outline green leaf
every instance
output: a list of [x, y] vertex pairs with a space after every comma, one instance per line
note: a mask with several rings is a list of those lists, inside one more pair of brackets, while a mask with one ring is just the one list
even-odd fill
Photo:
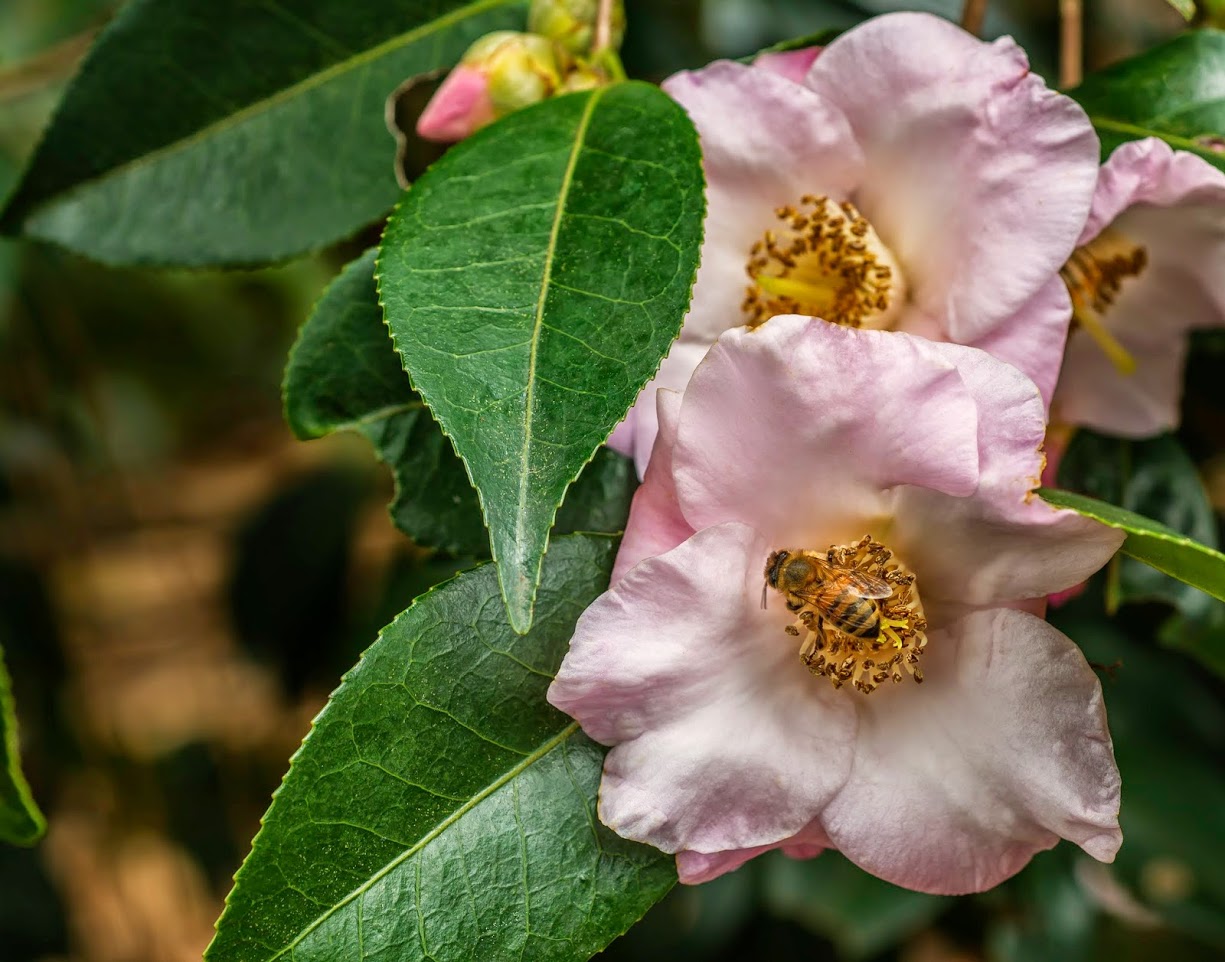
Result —
[[554, 514], [568, 485], [623, 416], [679, 332], [696, 270], [704, 210], [703, 182], [696, 133], [682, 109], [659, 89], [640, 83], [626, 83], [590, 92], [559, 97], [513, 114], [455, 147], [408, 192], [387, 226], [378, 261], [379, 289], [392, 335], [413, 382], [453, 442], [479, 494], [511, 622], [521, 632], [529, 627], [540, 563]]
[[763, 861], [765, 903], [773, 913], [799, 922], [835, 943], [847, 958], [864, 958], [884, 951], [925, 926], [952, 903], [951, 899], [906, 890], [871, 876], [834, 851], [826, 851], [816, 859], [798, 860], [776, 856]]
[[598, 822], [595, 812], [603, 752], [543, 698], [579, 615], [607, 584], [615, 549], [614, 538], [578, 535], [558, 540], [546, 559], [535, 628], [521, 638], [507, 624], [492, 564], [476, 568], [429, 592], [395, 620], [342, 681], [295, 757], [239, 873], [205, 960], [212, 962], [408, 960], [586, 960], [641, 916], [676, 880], [671, 858], [616, 836]]
[[58, 243], [108, 263], [173, 264], [249, 264], [285, 258], [330, 243], [383, 216], [400, 193], [393, 172], [395, 145], [384, 124], [384, 100], [405, 78], [454, 64], [473, 40], [491, 30], [523, 27], [526, 0], [428, 0], [390, 4], [382, 0], [296, 0], [291, 4], [242, 0], [131, 0], [105, 30], [69, 88], [0, 224], [3, 229]]
[[10, 681], [4, 662], [3, 652], [0, 648], [0, 841], [23, 845], [32, 845], [42, 837], [46, 827], [45, 820], [34, 801], [20, 767], [19, 739]]
[[1163, 139], [1174, 148], [1195, 153], [1225, 171], [1225, 31], [1207, 28], [1182, 34], [1167, 43], [1087, 77], [1081, 85], [1068, 92], [1085, 107], [1101, 139], [1104, 157], [1124, 142], [1151, 136]]
[[[420, 545], [461, 555], [488, 556], [489, 542], [474, 490], [451, 444], [410, 385], [383, 321], [373, 274], [376, 250], [372, 249], [348, 265], [324, 293], [291, 351], [284, 384], [286, 418], [296, 436], [306, 441], [344, 429], [358, 431], [370, 441], [380, 459], [392, 469], [397, 492], [389, 510], [397, 527]], [[568, 492], [554, 529], [558, 534], [579, 531], [614, 533], [623, 530], [637, 479], [631, 462], [607, 449], [601, 450]]]
[[1203, 591], [1220, 600], [1225, 600], [1225, 554], [1202, 544], [1160, 523], [1127, 510], [1092, 498], [1066, 491], [1043, 488], [1038, 493], [1044, 500], [1057, 507], [1070, 509], [1109, 526], [1126, 532], [1127, 536], [1121, 549], [1122, 553]]
[[[1216, 518], [1199, 473], [1181, 444], [1171, 434], [1141, 441], [1130, 441], [1078, 430], [1060, 464], [1059, 485], [1116, 505], [1158, 522], [1210, 548], [1218, 548]], [[1132, 559], [1122, 559], [1106, 584], [1108, 609], [1133, 601], [1162, 601], [1193, 617], [1203, 617], [1220, 607], [1201, 591]]]

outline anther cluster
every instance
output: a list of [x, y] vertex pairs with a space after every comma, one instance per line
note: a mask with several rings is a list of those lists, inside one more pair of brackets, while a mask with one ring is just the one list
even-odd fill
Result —
[[881, 261], [881, 244], [867, 221], [850, 202], [835, 203], [825, 196], [804, 195], [798, 208], [789, 204], [774, 210], [781, 227], [768, 231], [752, 246], [746, 270], [751, 280], [742, 307], [752, 328], [779, 314], [797, 314], [821, 317], [828, 321], [858, 328], [869, 318], [889, 310], [894, 269]]

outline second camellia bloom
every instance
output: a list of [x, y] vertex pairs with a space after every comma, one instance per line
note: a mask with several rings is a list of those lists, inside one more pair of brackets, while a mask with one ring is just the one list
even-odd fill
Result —
[[663, 87], [687, 109], [700, 134], [708, 186], [706, 235], [692, 303], [680, 339], [611, 443], [646, 466], [656, 429], [653, 393], [659, 387], [682, 389], [701, 357], [722, 331], [780, 314], [801, 314], [852, 327], [900, 331], [979, 347], [1022, 368], [1049, 400], [1059, 368], [1071, 313], [1070, 297], [1059, 274], [1081, 235], [1097, 178], [1099, 142], [1081, 107], [1030, 72], [1024, 53], [1008, 38], [985, 44], [949, 22], [924, 14], [900, 13], [872, 19], [835, 40], [818, 55], [800, 82], [791, 79], [812, 55], [749, 67], [725, 61], [668, 79]]

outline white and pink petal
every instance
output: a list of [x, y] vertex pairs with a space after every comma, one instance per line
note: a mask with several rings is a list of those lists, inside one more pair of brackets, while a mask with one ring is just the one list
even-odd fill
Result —
[[1075, 644], [1045, 622], [1019, 610], [979, 611], [929, 638], [923, 686], [901, 685], [860, 700], [860, 721], [851, 776], [820, 817], [831, 843], [862, 868], [890, 882], [927, 893], [958, 894], [987, 890], [1020, 870], [1036, 852], [1068, 838], [1098, 860], [1111, 861], [1121, 842], [1118, 820], [1120, 785], [1098, 680]]

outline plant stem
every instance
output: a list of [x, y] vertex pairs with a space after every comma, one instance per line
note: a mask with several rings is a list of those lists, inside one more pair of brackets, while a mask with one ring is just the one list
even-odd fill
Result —
[[1064, 89], [1078, 86], [1083, 76], [1083, 17], [1082, 0], [1060, 0], [1060, 84]]
[[987, 0], [964, 0], [960, 24], [963, 29], [976, 36], [981, 34], [987, 6]]
[[613, 5], [613, 0], [599, 0], [592, 47], [592, 53], [596, 58], [611, 45], [611, 21]]

